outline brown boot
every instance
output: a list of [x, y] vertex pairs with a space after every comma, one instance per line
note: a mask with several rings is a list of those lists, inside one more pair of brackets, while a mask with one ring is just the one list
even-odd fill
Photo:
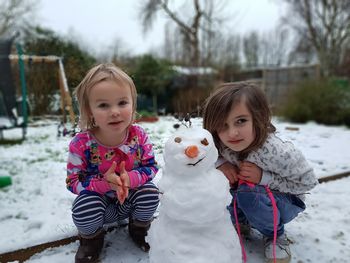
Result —
[[75, 263], [92, 263], [97, 262], [100, 254], [103, 247], [104, 241], [105, 231], [104, 229], [100, 229], [95, 233], [91, 235], [87, 236], [79, 235], [80, 245], [77, 252], [75, 256]]
[[144, 252], [148, 252], [150, 248], [150, 246], [145, 240], [146, 235], [147, 237], [147, 231], [149, 230], [151, 223], [151, 221], [143, 222], [145, 221], [139, 221], [135, 219], [130, 218], [128, 227], [130, 236], [136, 245], [141, 248]]

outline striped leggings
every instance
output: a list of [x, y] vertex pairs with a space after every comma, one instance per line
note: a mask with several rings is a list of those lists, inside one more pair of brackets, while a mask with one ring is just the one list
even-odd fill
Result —
[[91, 235], [101, 228], [105, 224], [109, 224], [126, 219], [130, 216], [139, 221], [151, 221], [159, 203], [159, 196], [158, 189], [152, 182], [148, 182], [136, 189], [130, 189], [129, 194], [122, 206], [116, 198], [113, 199], [104, 195], [104, 196], [94, 192], [85, 191], [78, 196], [73, 203], [72, 214], [73, 221], [81, 235]]

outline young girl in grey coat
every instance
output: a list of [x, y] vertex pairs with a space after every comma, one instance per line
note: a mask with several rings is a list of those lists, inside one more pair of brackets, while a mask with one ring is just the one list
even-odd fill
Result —
[[251, 82], [224, 83], [206, 101], [203, 118], [204, 128], [211, 132], [221, 156], [217, 163], [217, 168], [222, 171], [227, 178], [231, 186], [232, 201], [228, 208], [231, 214], [231, 218], [239, 235], [249, 232], [251, 226], [264, 235], [265, 255], [268, 262], [289, 262], [291, 258], [290, 248], [285, 232], [284, 225], [289, 222], [305, 209], [304, 194], [316, 186], [318, 182], [312, 169], [300, 151], [294, 147], [292, 143], [283, 141], [275, 135], [276, 128], [271, 124], [271, 114], [265, 94], [258, 86]]

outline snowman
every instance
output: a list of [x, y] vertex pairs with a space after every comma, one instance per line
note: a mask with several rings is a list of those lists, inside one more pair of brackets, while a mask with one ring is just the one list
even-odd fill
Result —
[[215, 162], [219, 156], [211, 135], [207, 130], [200, 128], [184, 128], [172, 135], [166, 143], [163, 157], [165, 164], [162, 177], [158, 185], [163, 194], [161, 198], [161, 203], [159, 215], [153, 222], [148, 235], [148, 240], [151, 248], [149, 253], [150, 263], [176, 263], [180, 262], [203, 263], [207, 262], [228, 263], [235, 263], [242, 262], [242, 256], [240, 244], [238, 237], [230, 219], [229, 213], [225, 207], [229, 200], [228, 182], [223, 174], [215, 168]]

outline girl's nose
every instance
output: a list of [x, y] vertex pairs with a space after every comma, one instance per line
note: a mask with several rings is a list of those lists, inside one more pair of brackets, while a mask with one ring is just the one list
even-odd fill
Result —
[[198, 147], [195, 145], [192, 145], [188, 146], [185, 150], [185, 154], [190, 158], [194, 158], [198, 156], [199, 152]]
[[115, 116], [119, 115], [120, 111], [119, 111], [118, 107], [112, 107], [111, 112], [113, 117], [114, 116]]
[[231, 137], [235, 137], [239, 135], [239, 131], [237, 129], [231, 128], [229, 132], [229, 136]]

